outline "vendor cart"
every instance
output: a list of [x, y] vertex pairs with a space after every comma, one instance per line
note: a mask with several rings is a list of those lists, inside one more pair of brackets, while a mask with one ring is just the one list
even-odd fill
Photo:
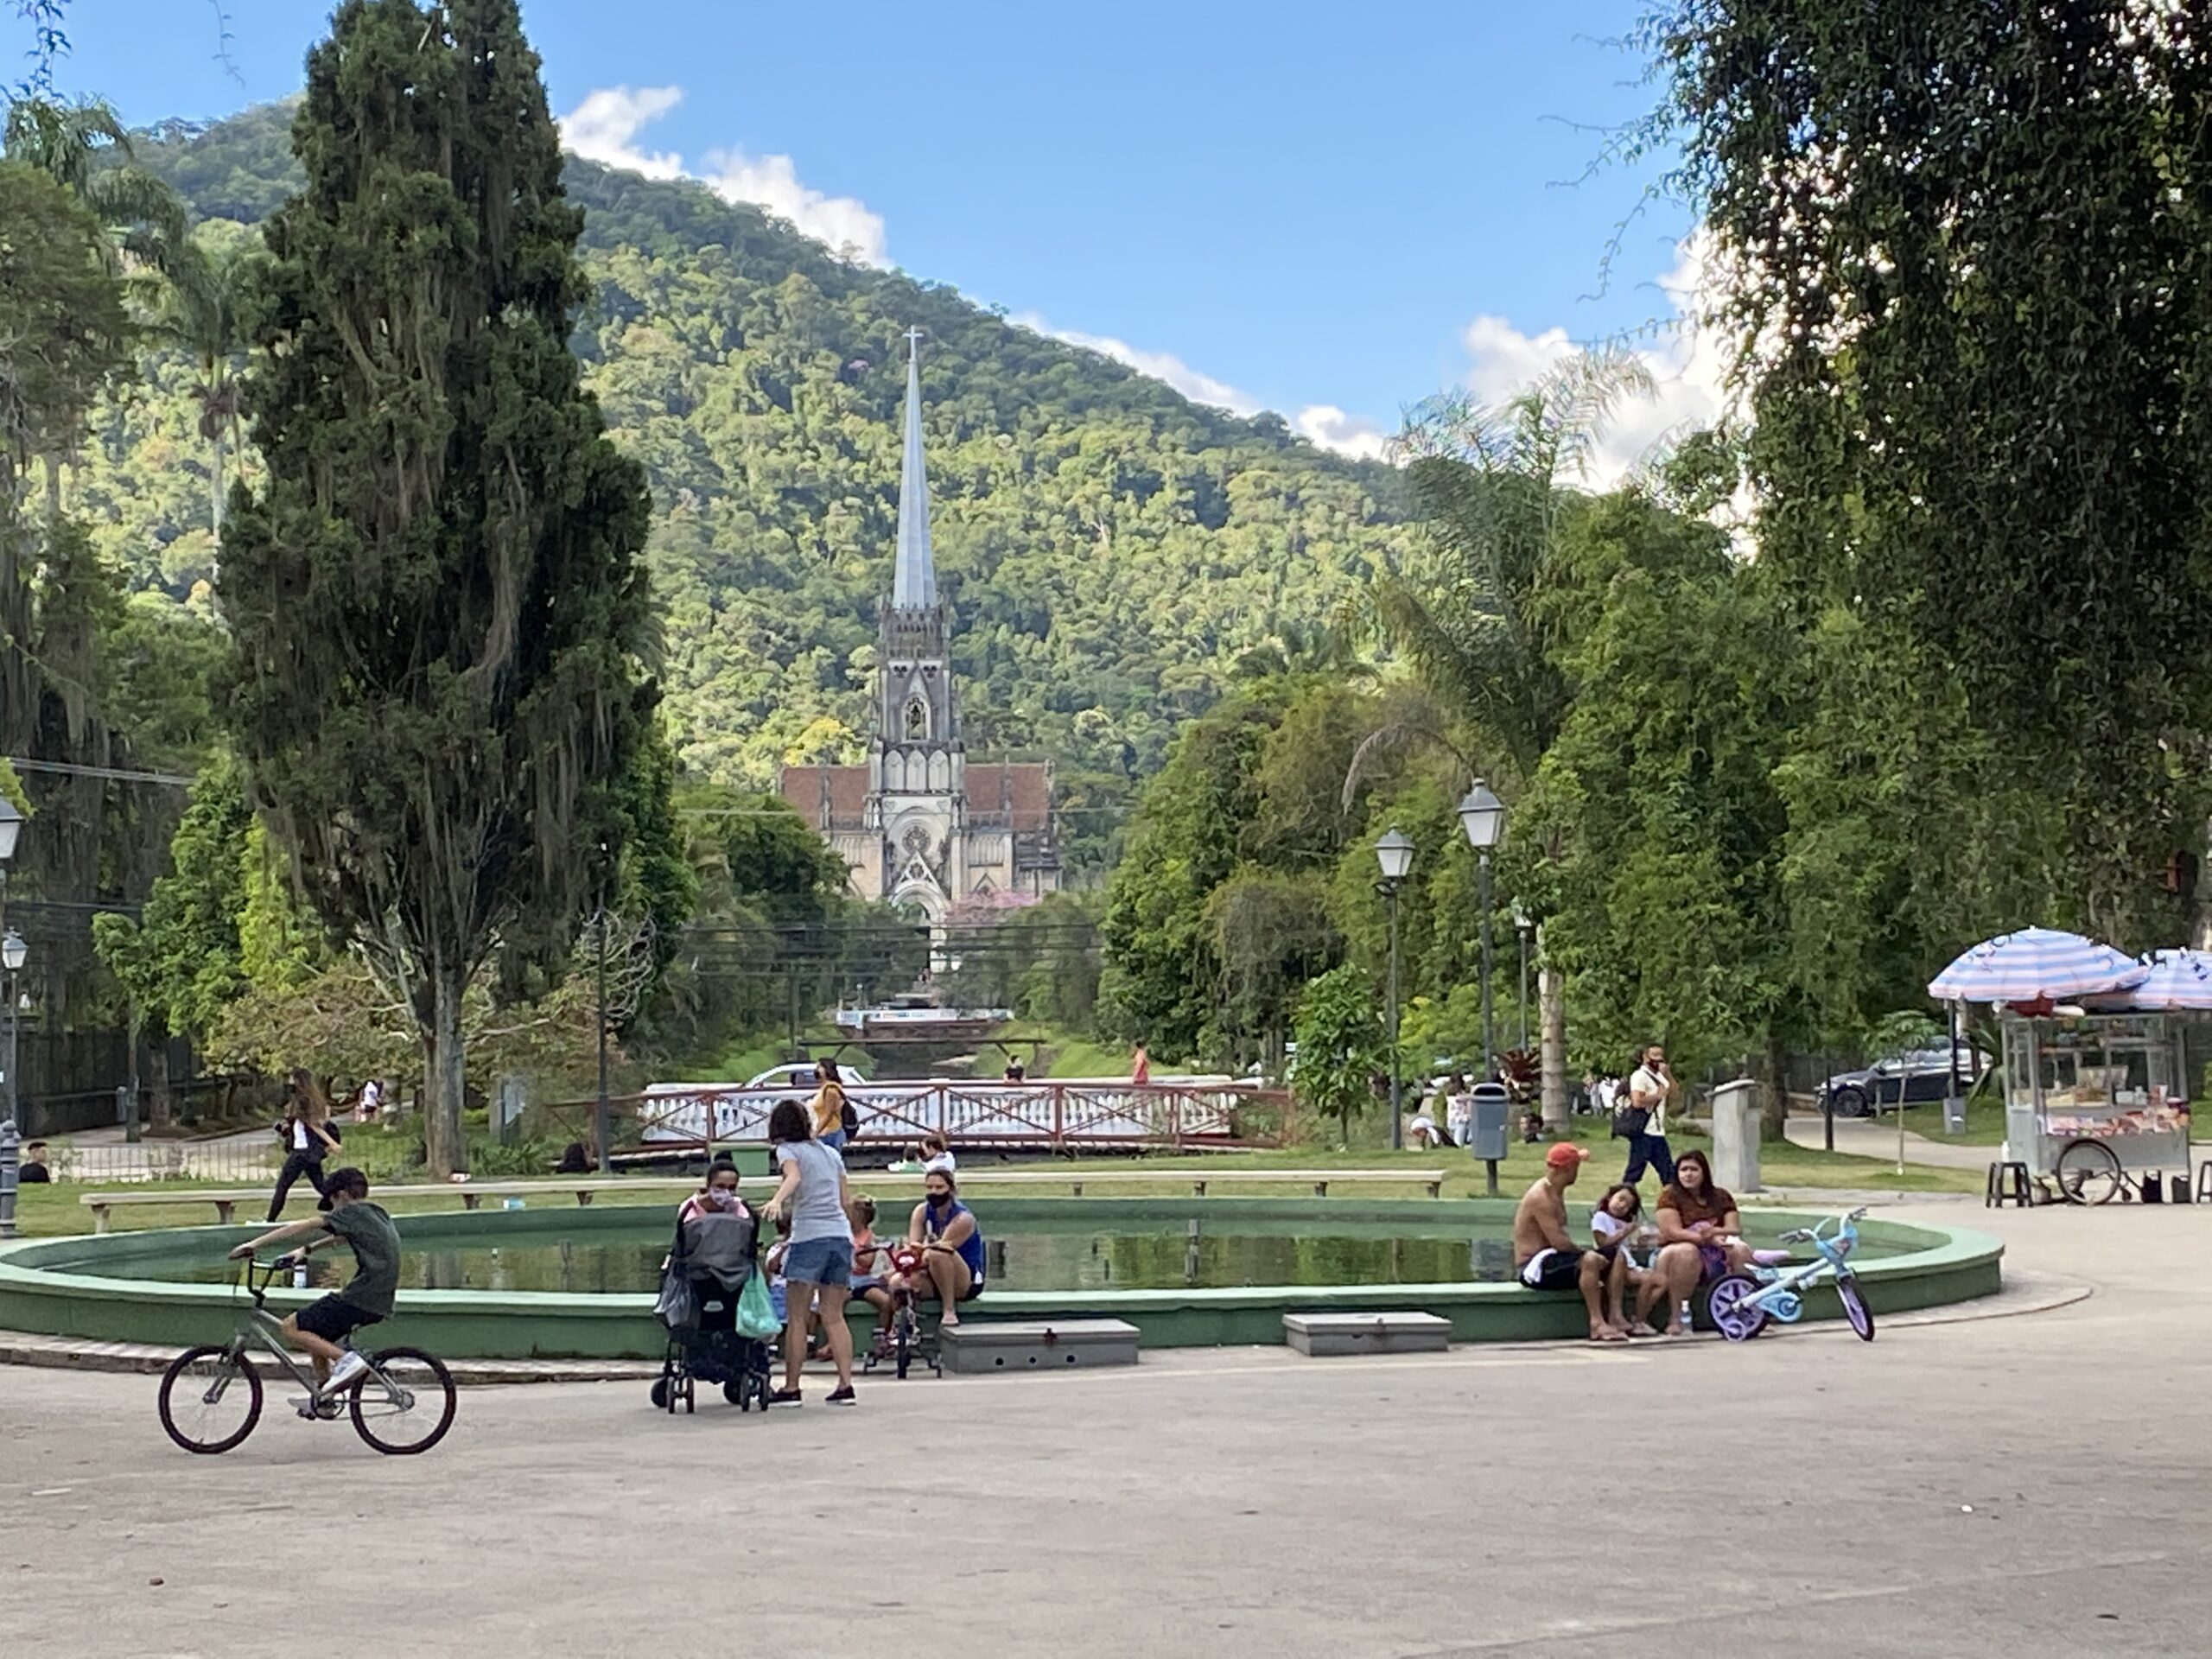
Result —
[[2131, 1187], [2147, 1188], [2169, 1171], [2188, 1173], [2190, 1115], [2179, 1033], [2180, 1014], [2140, 1012], [2078, 1012], [2028, 1014], [2008, 1009], [2000, 1012], [2008, 1158], [2025, 1163], [2033, 1176], [2051, 1179], [2069, 1201], [2092, 1204], [2107, 1202]]

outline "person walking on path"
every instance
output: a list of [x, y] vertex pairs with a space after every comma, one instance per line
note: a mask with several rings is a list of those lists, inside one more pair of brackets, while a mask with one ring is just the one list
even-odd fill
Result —
[[299, 1176], [305, 1175], [321, 1199], [328, 1198], [322, 1168], [327, 1154], [340, 1148], [339, 1136], [330, 1122], [330, 1107], [311, 1071], [297, 1067], [289, 1077], [283, 1118], [276, 1128], [286, 1153], [265, 1219], [271, 1224], [280, 1220], [291, 1187]]
[[838, 1380], [827, 1402], [833, 1405], [854, 1404], [852, 1338], [844, 1313], [854, 1261], [849, 1195], [842, 1156], [815, 1138], [808, 1110], [796, 1101], [779, 1103], [771, 1114], [767, 1134], [783, 1178], [765, 1211], [771, 1221], [789, 1221], [790, 1230], [781, 1267], [788, 1291], [784, 1347], [785, 1386], [771, 1395], [770, 1404], [801, 1404], [801, 1374], [810, 1321], [817, 1313]]
[[1674, 1184], [1676, 1165], [1666, 1136], [1668, 1110], [1677, 1088], [1668, 1065], [1663, 1044], [1647, 1044], [1628, 1084], [1630, 1160], [1622, 1181], [1634, 1186], [1648, 1166], [1656, 1172], [1662, 1185]]
[[847, 1099], [836, 1060], [823, 1058], [817, 1062], [817, 1090], [808, 1105], [814, 1140], [823, 1146], [841, 1154], [849, 1137], [846, 1125]]

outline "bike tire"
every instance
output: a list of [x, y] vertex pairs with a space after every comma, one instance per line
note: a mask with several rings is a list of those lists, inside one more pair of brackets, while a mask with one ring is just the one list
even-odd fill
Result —
[[[346, 1392], [349, 1412], [356, 1432], [365, 1442], [381, 1453], [391, 1456], [416, 1456], [435, 1446], [450, 1429], [457, 1407], [457, 1390], [449, 1371], [437, 1357], [413, 1348], [393, 1348], [379, 1351], [368, 1358], [372, 1371], [381, 1371], [387, 1364], [403, 1361], [415, 1362], [427, 1370], [439, 1391], [436, 1400], [437, 1419], [426, 1437], [406, 1443], [383, 1440], [372, 1426], [372, 1418], [363, 1412], [364, 1390], [375, 1381], [373, 1375], [365, 1375], [352, 1384]], [[418, 1409], [425, 1390], [417, 1390]]]
[[[264, 1391], [260, 1376], [250, 1359], [224, 1345], [207, 1344], [188, 1350], [173, 1361], [164, 1374], [158, 1393], [158, 1414], [165, 1432], [180, 1448], [199, 1455], [216, 1455], [228, 1451], [244, 1441], [257, 1425], [264, 1405]], [[180, 1426], [172, 1408], [172, 1395], [179, 1382], [195, 1364], [204, 1365], [213, 1359], [233, 1370], [245, 1385], [248, 1402], [244, 1422], [233, 1433], [216, 1440], [196, 1439]]]
[[1845, 1277], [1838, 1280], [1837, 1291], [1847, 1317], [1854, 1332], [1862, 1341], [1872, 1342], [1876, 1335], [1874, 1315], [1853, 1277]]
[[1707, 1315], [1713, 1326], [1729, 1341], [1740, 1343], [1754, 1339], [1766, 1328], [1770, 1316], [1762, 1308], [1742, 1306], [1745, 1300], [1763, 1288], [1748, 1273], [1731, 1272], [1714, 1281], [1708, 1292]]

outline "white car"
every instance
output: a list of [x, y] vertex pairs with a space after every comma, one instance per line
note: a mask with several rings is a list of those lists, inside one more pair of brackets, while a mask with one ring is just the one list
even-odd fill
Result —
[[[783, 1063], [760, 1072], [744, 1084], [724, 1083], [656, 1084], [645, 1091], [640, 1138], [646, 1141], [697, 1141], [709, 1132], [709, 1108], [712, 1107], [713, 1138], [717, 1141], [756, 1141], [765, 1139], [765, 1121], [776, 1104], [784, 1100], [808, 1101], [817, 1088], [814, 1061]], [[855, 1069], [840, 1062], [840, 1077], [849, 1090], [867, 1085], [868, 1080]], [[854, 1096], [853, 1103], [866, 1114], [866, 1102]]]

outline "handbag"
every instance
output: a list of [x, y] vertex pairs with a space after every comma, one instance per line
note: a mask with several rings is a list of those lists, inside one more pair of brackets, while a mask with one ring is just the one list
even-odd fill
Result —
[[698, 1317], [697, 1296], [692, 1286], [685, 1255], [683, 1224], [678, 1222], [654, 1308], [655, 1317], [671, 1331], [695, 1329]]
[[1618, 1106], [1613, 1111], [1611, 1128], [1611, 1137], [1617, 1139], [1631, 1139], [1646, 1132], [1650, 1115], [1648, 1109], [1629, 1106]]
[[734, 1317], [734, 1326], [740, 1334], [755, 1339], [766, 1339], [781, 1332], [784, 1322], [777, 1317], [764, 1274], [756, 1269], [747, 1279], [739, 1296]]

